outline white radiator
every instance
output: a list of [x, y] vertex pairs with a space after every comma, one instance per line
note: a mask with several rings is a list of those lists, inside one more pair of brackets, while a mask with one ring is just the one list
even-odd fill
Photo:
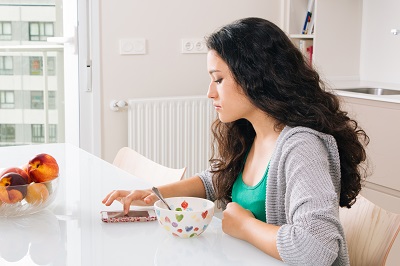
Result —
[[209, 167], [211, 130], [211, 125], [216, 116], [211, 100], [203, 96], [194, 96], [191, 97], [155, 98], [134, 99], [128, 100], [128, 143], [129, 147], [156, 162], [165, 166], [175, 168], [180, 168], [187, 167], [185, 176], [188, 177]]

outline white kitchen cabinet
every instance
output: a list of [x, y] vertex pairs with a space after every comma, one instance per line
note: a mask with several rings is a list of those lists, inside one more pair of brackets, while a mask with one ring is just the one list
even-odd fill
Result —
[[295, 44], [299, 46], [300, 41], [304, 40], [312, 42], [313, 48], [313, 65], [319, 72], [324, 79], [359, 79], [360, 61], [361, 33], [362, 13], [362, 0], [315, 0], [314, 5], [314, 34], [309, 35], [305, 34], [301, 34], [307, 12], [308, 0], [285, 0], [284, 15], [285, 13], [284, 29]]
[[[370, 143], [367, 148], [367, 154], [372, 174], [367, 179], [365, 186], [362, 190], [361, 194], [371, 201], [389, 211], [396, 213], [400, 213], [400, 173], [399, 169], [400, 161], [400, 104], [388, 102], [349, 97], [342, 97], [343, 101], [343, 109], [349, 111], [349, 116], [355, 119], [366, 132], [370, 138]], [[388, 257], [386, 266], [397, 265], [400, 260], [400, 236], [398, 236]]]

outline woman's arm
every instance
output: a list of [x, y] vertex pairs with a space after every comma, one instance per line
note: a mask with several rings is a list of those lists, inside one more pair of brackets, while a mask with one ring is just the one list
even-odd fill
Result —
[[204, 186], [202, 181], [199, 176], [195, 176], [188, 178], [169, 184], [158, 187], [158, 188], [163, 196], [167, 198], [170, 197], [177, 197], [181, 196], [196, 197], [205, 198], [206, 194]]
[[267, 254], [279, 260], [282, 260], [277, 249], [276, 242], [277, 233], [280, 227], [266, 223], [255, 218], [251, 212], [243, 208], [236, 203], [230, 202], [223, 213], [222, 228], [224, 232], [234, 237], [244, 240], [248, 242]]
[[[103, 199], [102, 203], [109, 206], [116, 200], [123, 204], [123, 208], [125, 213], [129, 213], [130, 206], [131, 204], [138, 205], [151, 205], [155, 203], [158, 199], [151, 189], [145, 190], [134, 190], [130, 191], [126, 190], [116, 190], [112, 191]], [[202, 181], [199, 176], [194, 176], [189, 178], [178, 181], [173, 183], [158, 187], [159, 190], [163, 196], [167, 198], [170, 197], [183, 196], [200, 197], [205, 198], [206, 194], [204, 186]]]

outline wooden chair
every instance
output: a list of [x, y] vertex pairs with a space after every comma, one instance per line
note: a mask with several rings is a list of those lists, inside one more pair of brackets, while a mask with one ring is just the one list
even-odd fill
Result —
[[350, 259], [350, 263], [352, 266], [363, 265], [370, 265], [372, 266], [385, 265], [386, 260], [392, 246], [400, 229], [400, 214], [391, 213], [376, 205], [360, 195], [359, 195], [355, 204], [350, 209], [344, 208], [340, 208], [340, 219], [343, 226], [347, 242]]
[[136, 177], [143, 178], [150, 182], [153, 186], [158, 186], [174, 182], [180, 180], [183, 176], [186, 170], [186, 167], [181, 169], [168, 168], [155, 162], [140, 154], [132, 149], [128, 147], [122, 147], [118, 152], [113, 162], [114, 165], [136, 176]]

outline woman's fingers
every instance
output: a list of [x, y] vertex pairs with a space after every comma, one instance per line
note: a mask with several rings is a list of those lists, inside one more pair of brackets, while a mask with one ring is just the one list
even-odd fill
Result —
[[116, 190], [112, 190], [103, 200], [102, 203], [106, 205], [106, 206], [110, 206], [114, 201], [115, 200], [119, 200], [119, 201], [128, 194], [129, 194], [129, 191]]

